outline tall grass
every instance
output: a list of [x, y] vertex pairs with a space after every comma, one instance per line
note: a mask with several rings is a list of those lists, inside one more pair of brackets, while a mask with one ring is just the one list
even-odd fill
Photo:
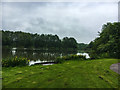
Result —
[[20, 57], [22, 58], [16, 56], [16, 57], [9, 58], [5, 59], [2, 59], [2, 67], [11, 67], [20, 66], [24, 66], [28, 65], [30, 60], [26, 59], [28, 58], [24, 58]]
[[86, 56], [84, 55], [69, 55], [67, 56], [59, 57], [56, 59], [56, 63], [61, 63], [65, 61], [72, 60], [86, 60]]

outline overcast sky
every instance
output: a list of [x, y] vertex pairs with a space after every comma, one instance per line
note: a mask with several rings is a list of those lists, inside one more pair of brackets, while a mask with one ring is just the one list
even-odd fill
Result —
[[0, 27], [1, 28], [4, 30], [18, 31], [22, 31], [26, 32], [44, 34], [57, 34], [60, 38], [61, 39], [64, 37], [73, 37], [80, 43], [88, 43], [96, 38], [98, 34], [96, 33], [99, 31], [101, 31], [102, 25], [107, 23], [108, 22], [117, 22], [118, 20], [118, 4], [115, 2], [73, 2], [75, 3], [65, 2], [62, 3], [58, 2], [59, 3], [52, 2], [46, 3], [48, 2], [36, 2], [38, 3], [32, 2], [6, 2], [2, 3], [2, 27]]

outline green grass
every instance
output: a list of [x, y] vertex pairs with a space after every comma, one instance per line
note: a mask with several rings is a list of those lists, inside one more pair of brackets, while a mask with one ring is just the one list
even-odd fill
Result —
[[109, 69], [111, 64], [117, 63], [120, 62], [120, 60], [114, 59], [97, 59], [97, 60], [79, 61], [69, 61], [65, 62], [62, 64], [57, 64], [45, 66], [39, 65], [32, 66], [16, 67], [3, 68], [2, 74], [3, 76], [3, 80], [2, 85], [3, 83], [3, 88], [118, 88], [118, 78], [120, 78], [120, 75], [113, 71]]

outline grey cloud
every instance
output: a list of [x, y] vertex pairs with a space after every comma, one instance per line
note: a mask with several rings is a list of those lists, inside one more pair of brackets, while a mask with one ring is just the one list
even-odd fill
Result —
[[107, 23], [108, 22], [112, 22], [117, 21], [117, 3], [108, 2], [106, 3], [92, 3], [88, 2], [84, 3], [43, 3], [31, 3], [27, 2], [29, 3], [3, 3], [3, 27], [1, 27], [5, 30], [19, 30], [27, 32], [36, 33], [43, 34], [41, 33], [48, 34], [55, 34], [59, 35], [60, 38], [62, 38], [66, 36], [71, 37], [71, 36], [75, 38], [79, 42], [89, 43], [92, 40], [97, 36], [97, 32], [101, 30], [103, 24]]

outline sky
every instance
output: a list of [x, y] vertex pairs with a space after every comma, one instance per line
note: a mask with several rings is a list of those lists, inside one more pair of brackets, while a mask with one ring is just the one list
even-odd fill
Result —
[[102, 27], [102, 25], [107, 23], [108, 22], [117, 22], [118, 20], [118, 3], [114, 2], [3, 2], [2, 5], [2, 24], [0, 27], [0, 29], [5, 30], [16, 31], [20, 31], [33, 33], [44, 34], [53, 34], [53, 35], [57, 34], [60, 38], [61, 39], [64, 37], [74, 37], [77, 41], [79, 43], [89, 43], [93, 40], [98, 36], [98, 31], [101, 31]]

